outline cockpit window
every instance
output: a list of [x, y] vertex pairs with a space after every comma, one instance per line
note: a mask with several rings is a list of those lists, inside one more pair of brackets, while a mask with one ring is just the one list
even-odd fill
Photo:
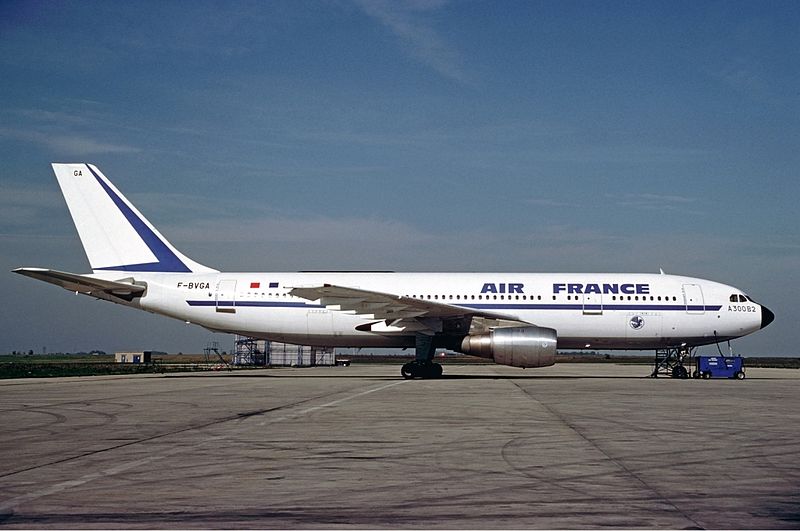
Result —
[[738, 302], [738, 295], [736, 294], [732, 294], [729, 299], [731, 303], [732, 302]]
[[748, 300], [746, 296], [740, 294], [739, 297], [739, 302], [747, 302]]

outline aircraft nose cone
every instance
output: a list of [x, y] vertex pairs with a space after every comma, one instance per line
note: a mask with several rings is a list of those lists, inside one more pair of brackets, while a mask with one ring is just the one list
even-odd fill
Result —
[[774, 313], [764, 306], [761, 307], [762, 316], [762, 320], [761, 327], [762, 329], [772, 323], [775, 317]]

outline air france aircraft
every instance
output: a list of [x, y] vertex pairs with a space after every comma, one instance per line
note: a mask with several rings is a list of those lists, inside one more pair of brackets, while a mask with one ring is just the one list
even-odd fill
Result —
[[688, 349], [744, 336], [771, 324], [774, 314], [735, 287], [697, 278], [659, 274], [307, 272], [225, 273], [199, 264], [175, 249], [93, 164], [52, 164], [93, 273], [77, 274], [42, 268], [17, 268], [16, 273], [61, 286], [67, 290], [200, 325], [210, 330], [296, 344], [333, 347], [398, 347], [415, 349], [416, 359], [402, 366], [401, 373], [405, 378], [431, 378], [441, 376], [442, 366], [433, 362], [436, 347], [491, 359], [496, 363], [522, 368], [552, 366], [557, 349]]

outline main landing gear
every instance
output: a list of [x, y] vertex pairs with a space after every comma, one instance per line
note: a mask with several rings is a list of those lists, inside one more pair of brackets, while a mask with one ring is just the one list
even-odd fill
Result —
[[417, 378], [428, 379], [441, 378], [443, 371], [442, 367], [440, 364], [425, 360], [414, 360], [414, 361], [407, 363], [402, 366], [401, 373], [405, 379], [412, 379]]
[[433, 362], [434, 355], [435, 351], [433, 341], [433, 336], [422, 334], [416, 334], [415, 345], [416, 359], [403, 365], [401, 369], [402, 376], [406, 379], [413, 379], [417, 378], [428, 379], [441, 378], [443, 370], [441, 365]]

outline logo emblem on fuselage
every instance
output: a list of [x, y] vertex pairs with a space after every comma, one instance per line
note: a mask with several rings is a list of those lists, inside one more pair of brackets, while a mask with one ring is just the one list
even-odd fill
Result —
[[632, 317], [629, 322], [630, 325], [632, 329], [637, 330], [638, 330], [644, 327], [645, 321], [643, 317], [637, 315], [637, 316]]

